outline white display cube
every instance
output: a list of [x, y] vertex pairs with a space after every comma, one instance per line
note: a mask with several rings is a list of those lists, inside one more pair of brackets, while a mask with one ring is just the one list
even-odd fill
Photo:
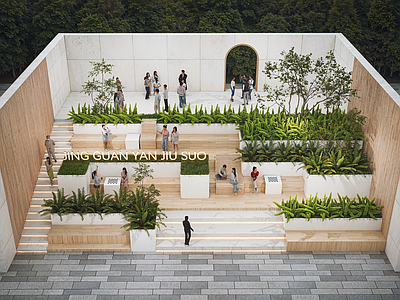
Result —
[[265, 181], [265, 194], [282, 194], [282, 183], [280, 175], [264, 175]]
[[132, 133], [130, 133], [126, 135], [125, 144], [127, 150], [135, 150], [139, 149], [139, 144], [140, 134]]
[[104, 183], [104, 193], [113, 195], [115, 190], [118, 194], [119, 193], [121, 182], [121, 177], [106, 177]]

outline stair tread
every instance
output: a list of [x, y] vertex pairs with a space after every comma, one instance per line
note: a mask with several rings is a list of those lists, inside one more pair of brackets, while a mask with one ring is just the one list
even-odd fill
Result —
[[115, 244], [111, 245], [97, 244], [51, 244], [50, 246], [49, 244], [47, 251], [52, 252], [50, 251], [59, 252], [71, 252], [92, 251], [101, 252], [122, 251], [127, 252], [131, 251], [130, 245], [126, 244]]

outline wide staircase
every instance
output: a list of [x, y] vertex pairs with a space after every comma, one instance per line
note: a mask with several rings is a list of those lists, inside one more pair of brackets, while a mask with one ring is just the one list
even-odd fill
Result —
[[45, 216], [41, 216], [38, 212], [45, 208], [41, 207], [44, 203], [44, 199], [52, 199], [52, 192], [57, 192], [58, 188], [57, 174], [63, 160], [64, 155], [64, 151], [71, 151], [71, 140], [73, 133], [72, 123], [64, 120], [55, 120], [52, 131], [50, 135], [56, 144], [55, 149], [57, 161], [56, 164], [53, 160], [53, 167], [55, 179], [53, 181], [53, 187], [51, 187], [44, 162], [48, 152], [45, 153], [34, 192], [31, 200], [30, 205], [18, 247], [16, 252], [45, 252], [47, 248], [48, 242], [47, 236], [51, 226], [51, 220], [49, 215]]
[[[189, 211], [181, 210], [179, 211], [164, 211], [168, 217], [164, 222], [166, 226], [161, 228], [157, 233], [157, 243], [156, 250], [165, 252], [186, 251], [244, 251], [248, 250], [265, 251], [281, 251], [286, 250], [286, 245], [285, 232], [283, 228], [283, 220], [281, 216], [274, 216], [279, 211], [231, 211], [227, 210], [211, 211]], [[192, 236], [189, 247], [184, 245], [184, 234], [182, 222], [185, 216], [189, 216], [189, 220], [193, 229]]]

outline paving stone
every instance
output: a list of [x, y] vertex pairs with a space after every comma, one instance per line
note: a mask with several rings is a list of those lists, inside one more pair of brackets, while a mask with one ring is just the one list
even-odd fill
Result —
[[317, 295], [292, 295], [292, 300], [319, 300], [319, 296]]
[[373, 294], [393, 294], [392, 290], [390, 289], [372, 289]]
[[74, 282], [73, 287], [73, 289], [96, 289], [100, 288], [100, 283], [102, 282], [98, 282], [88, 281], [86, 282]]
[[347, 295], [347, 299], [350, 300], [378, 300], [382, 299], [381, 296], [382, 295]]
[[282, 289], [272, 289], [268, 288], [270, 289], [263, 289], [263, 294], [268, 295], [279, 295], [283, 294], [283, 293]]
[[92, 294], [101, 295], [118, 295], [119, 291], [118, 289], [92, 289]]
[[64, 290], [64, 295], [91, 295], [91, 291], [93, 290], [89, 289], [80, 289], [78, 290], [72, 289], [68, 290]]
[[160, 288], [161, 285], [160, 282], [127, 282], [126, 288], [129, 289], [155, 289]]
[[133, 276], [108, 276], [106, 280], [104, 281], [113, 282], [132, 282], [133, 280]]
[[246, 288], [265, 288], [267, 289], [269, 287], [267, 282], [235, 282], [234, 285], [235, 288], [243, 289]]
[[133, 296], [125, 296], [125, 300], [159, 300], [159, 296], [157, 295], [137, 295]]
[[292, 300], [292, 296], [290, 295], [270, 295], [270, 299], [273, 300]]
[[311, 294], [325, 295], [330, 294], [338, 294], [338, 293], [337, 289], [311, 289]]
[[201, 289], [201, 294], [210, 295], [227, 295], [228, 293], [228, 289]]
[[160, 295], [160, 300], [180, 300], [180, 296], [178, 295]]
[[255, 282], [260, 281], [260, 276], [257, 276], [248, 275], [244, 276], [239, 276], [239, 280], [243, 282], [250, 281], [251, 281]]
[[27, 281], [30, 282], [46, 282], [48, 280], [48, 276], [30, 276]]
[[349, 271], [345, 270], [347, 271], [342, 270], [344, 271], [336, 270], [332, 270], [328, 272], [332, 273], [330, 275], [338, 276], [341, 275], [348, 276], [352, 276], [352, 271]]
[[255, 295], [251, 294], [249, 295], [236, 295], [236, 300], [269, 300], [271, 299], [269, 295]]
[[396, 289], [397, 287], [396, 283], [394, 282], [380, 281], [382, 282], [377, 281], [379, 282], [375, 282], [375, 283], [378, 289], [379, 288], [387, 288], [394, 289], [392, 288]]
[[182, 282], [181, 285], [181, 289], [205, 289], [209, 286], [208, 285], [206, 281], [189, 281], [185, 282]]
[[69, 299], [70, 300], [96, 300], [97, 296], [95, 295], [71, 295]]
[[[174, 289], [174, 294], [177, 295], [200, 295], [201, 293], [201, 289], [181, 289], [183, 288], [175, 290]], [[182, 297], [181, 298], [182, 300]]]
[[316, 285], [314, 281], [305, 281], [301, 282], [289, 282], [289, 288], [300, 288], [315, 289], [316, 287]]
[[341, 294], [361, 294], [359, 295], [366, 294], [372, 294], [372, 293], [371, 289], [365, 288], [358, 288], [356, 289], [338, 289], [338, 293]]
[[344, 281], [346, 280], [346, 276], [340, 275], [342, 276], [327, 276], [323, 275], [318, 277], [321, 279], [319, 280], [324, 281]]
[[343, 270], [342, 265], [338, 264], [317, 264], [317, 270]]
[[3, 282], [21, 282], [28, 281], [28, 277], [26, 276], [3, 276], [0, 281]]
[[377, 288], [375, 284], [375, 282], [367, 281], [344, 281], [342, 282], [343, 288], [357, 289], [360, 288]]
[[98, 295], [96, 300], [124, 300], [125, 298], [125, 296], [121, 295], [106, 295], [108, 296], [102, 295]]
[[366, 281], [366, 276], [346, 276], [346, 280], [349, 281]]
[[[155, 281], [154, 278], [156, 277], [150, 276], [134, 276], [134, 281], [143, 282]], [[166, 276], [158, 276], [161, 277], [168, 277]]]
[[238, 281], [240, 280], [239, 276], [214, 276], [214, 280], [215, 282], [232, 281], [232, 282], [234, 281]]
[[51, 289], [53, 284], [53, 282], [22, 282], [18, 285], [18, 289]]
[[262, 295], [262, 289], [254, 289], [240, 288], [236, 288], [234, 289], [229, 289], [228, 292], [229, 294], [238, 295], [242, 294], [251, 295]]
[[[180, 276], [199, 276], [201, 275], [200, 271], [192, 271], [194, 270], [188, 271], [185, 270], [181, 271], [173, 271], [173, 275]], [[160, 275], [170, 275], [168, 274], [157, 274]]]
[[340, 288], [341, 290], [343, 287], [342, 282], [340, 281], [330, 281], [328, 282], [316, 282], [316, 287], [319, 289], [333, 288], [338, 289]]
[[48, 300], [48, 296], [47, 295], [35, 296], [32, 295], [28, 296], [25, 295], [21, 296], [20, 296], [17, 295], [12, 298], [14, 300]]
[[22, 290], [16, 289], [18, 290], [10, 290], [8, 294], [11, 295], [20, 295], [31, 296], [35, 296], [42, 295], [43, 294], [43, 290], [35, 289], [26, 290]]
[[289, 288], [290, 289], [283, 289], [283, 293], [285, 294], [298, 295], [309, 295], [311, 294], [310, 289], [294, 288], [293, 289]]

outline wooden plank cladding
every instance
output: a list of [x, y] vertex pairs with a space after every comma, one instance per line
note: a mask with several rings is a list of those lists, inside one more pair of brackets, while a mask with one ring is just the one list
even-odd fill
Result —
[[54, 118], [50, 90], [46, 59], [44, 59], [25, 81], [21, 85], [0, 110], [0, 151], [0, 167], [3, 179], [6, 196], [15, 242], [17, 246], [23, 228], [30, 201], [36, 182], [45, 149], [44, 142], [46, 133], [50, 133]]
[[385, 251], [386, 240], [381, 231], [286, 231], [287, 251]]
[[373, 163], [373, 176], [370, 197], [375, 197], [377, 204], [384, 204], [383, 215], [382, 232], [387, 238], [400, 172], [400, 108], [386, 92], [376, 80], [359, 61], [355, 58], [353, 70], [353, 81], [352, 88], [357, 89], [359, 98], [352, 98], [348, 106], [349, 110], [355, 107], [361, 110], [363, 115], [367, 116], [367, 121], [363, 128], [365, 138], [364, 149], [370, 159]]

